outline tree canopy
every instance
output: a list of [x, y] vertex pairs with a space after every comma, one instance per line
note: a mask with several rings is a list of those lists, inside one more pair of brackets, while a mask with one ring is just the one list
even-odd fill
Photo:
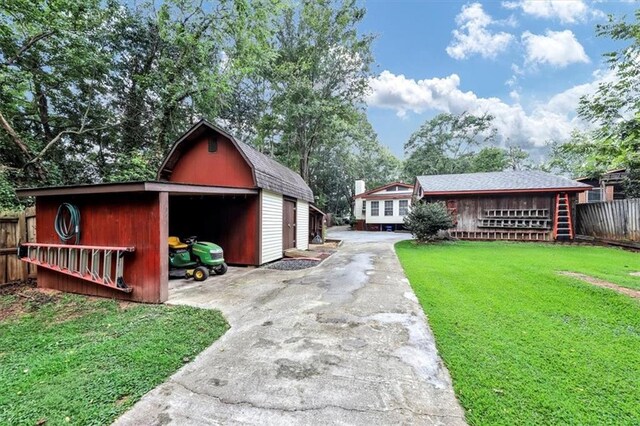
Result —
[[[218, 0], [206, 3], [189, 0], [167, 0], [137, 4], [120, 0], [90, 1], [54, 0], [43, 3], [7, 0], [0, 11], [0, 188], [0, 208], [13, 207], [17, 202], [13, 189], [25, 186], [151, 179], [172, 141], [202, 116], [227, 127], [245, 141], [300, 173], [316, 192], [320, 206], [347, 211], [352, 176], [375, 180], [376, 164], [397, 167], [398, 160], [382, 148], [361, 110], [369, 74], [371, 36], [361, 34], [356, 28], [366, 12], [352, 0], [303, 1], [297, 6], [281, 0]], [[352, 160], [361, 154], [370, 158], [364, 162]]]

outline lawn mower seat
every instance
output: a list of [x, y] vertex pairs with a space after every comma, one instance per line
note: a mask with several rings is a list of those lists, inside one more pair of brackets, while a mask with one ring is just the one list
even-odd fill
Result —
[[183, 250], [188, 249], [188, 245], [184, 243], [181, 242], [179, 238], [174, 236], [170, 236], [169, 238], [168, 236], [168, 244], [170, 249], [175, 250]]

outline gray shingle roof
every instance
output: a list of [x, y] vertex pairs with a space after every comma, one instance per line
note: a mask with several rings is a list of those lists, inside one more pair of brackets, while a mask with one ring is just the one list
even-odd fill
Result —
[[567, 190], [585, 190], [591, 188], [591, 186], [563, 177], [540, 171], [508, 171], [504, 172], [494, 172], [440, 175], [418, 176], [417, 180], [424, 193], [437, 192], [467, 192], [506, 191], [516, 191], [547, 190], [561, 188]]
[[253, 166], [258, 187], [266, 189], [289, 196], [308, 201], [313, 203], [314, 199], [312, 191], [299, 174], [284, 166], [265, 154], [261, 153], [245, 143], [237, 141], [238, 145], [248, 160]]
[[201, 120], [197, 123], [175, 142], [170, 152], [165, 159], [158, 173], [158, 180], [167, 180], [180, 157], [182, 148], [180, 145], [186, 140], [196, 138], [208, 129], [218, 132], [232, 141], [238, 148], [248, 162], [253, 171], [257, 187], [265, 189], [288, 196], [310, 202], [314, 201], [313, 192], [299, 174], [295, 172], [273, 159], [242, 142], [238, 141], [229, 133], [220, 127], [205, 120]]

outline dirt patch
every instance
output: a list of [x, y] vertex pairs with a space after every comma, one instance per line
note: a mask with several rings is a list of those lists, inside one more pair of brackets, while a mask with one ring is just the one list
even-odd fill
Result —
[[574, 278], [576, 278], [593, 285], [604, 288], [607, 288], [637, 299], [640, 299], [640, 290], [637, 290], [619, 286], [619, 285], [603, 280], [583, 274], [567, 271], [559, 271], [558, 273], [561, 275], [568, 276]]
[[636, 272], [631, 272], [630, 274], [631, 276], [640, 277], [640, 271]]
[[56, 302], [60, 297], [60, 292], [37, 290], [29, 283], [19, 283], [11, 286], [3, 286], [0, 295], [0, 321], [13, 317], [19, 316], [36, 311], [45, 305]]

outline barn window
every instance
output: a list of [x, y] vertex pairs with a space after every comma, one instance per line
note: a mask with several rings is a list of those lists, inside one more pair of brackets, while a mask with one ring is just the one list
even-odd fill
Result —
[[393, 200], [388, 200], [386, 201], [385, 202], [385, 216], [393, 216]]
[[379, 216], [379, 201], [371, 201], [371, 216]]
[[400, 200], [399, 203], [399, 215], [402, 216], [406, 216], [408, 213], [408, 200]]
[[215, 138], [210, 138], [208, 142], [208, 152], [213, 153], [217, 151], [217, 139]]

